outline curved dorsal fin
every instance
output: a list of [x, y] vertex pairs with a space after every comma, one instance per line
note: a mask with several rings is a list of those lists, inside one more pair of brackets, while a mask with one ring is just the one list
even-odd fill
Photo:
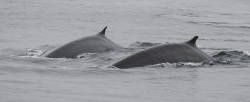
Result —
[[97, 34], [99, 35], [103, 35], [104, 37], [107, 27], [107, 25], [102, 31]]
[[196, 42], [198, 38], [198, 36], [194, 36], [191, 40], [187, 41], [186, 43], [194, 47], [196, 47]]

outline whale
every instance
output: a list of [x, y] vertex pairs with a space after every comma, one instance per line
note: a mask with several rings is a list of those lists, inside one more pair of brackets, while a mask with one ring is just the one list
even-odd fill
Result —
[[123, 48], [112, 41], [108, 39], [105, 35], [105, 34], [107, 27], [107, 25], [103, 30], [96, 34], [91, 36], [84, 37], [74, 41], [68, 43], [64, 45], [43, 54], [44, 57], [53, 58], [77, 58], [78, 55], [85, 53], [100, 53], [114, 50]]
[[135, 67], [143, 67], [143, 66], [156, 64], [163, 63], [168, 63], [189, 62], [200, 62], [209, 63], [212, 61], [214, 61], [214, 59], [215, 58], [211, 57], [202, 51], [196, 46], [196, 42], [198, 38], [198, 36], [194, 36], [191, 40], [185, 42], [179, 43], [173, 43], [163, 44], [153, 47], [146, 49], [147, 50], [140, 51], [121, 60], [111, 65], [117, 68], [123, 69]]

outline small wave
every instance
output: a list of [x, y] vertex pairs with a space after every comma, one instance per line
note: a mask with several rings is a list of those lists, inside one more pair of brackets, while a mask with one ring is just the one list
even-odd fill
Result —
[[201, 49], [206, 50], [206, 49], [209, 50], [220, 50], [218, 51], [225, 50], [230, 50], [227, 48], [218, 48], [206, 47], [201, 47]]
[[97, 54], [95, 53], [84, 53], [79, 55], [78, 54], [77, 58], [90, 58], [97, 57]]
[[218, 15], [230, 16], [234, 15], [233, 14], [229, 13], [221, 13]]
[[250, 60], [250, 56], [249, 56], [248, 52], [240, 51], [222, 51], [217, 54], [212, 57], [218, 58], [222, 58], [226, 57], [231, 58], [237, 58]]
[[14, 56], [25, 56], [27, 51], [23, 49], [18, 49], [9, 48], [1, 50], [1, 55]]
[[45, 51], [50, 50], [56, 48], [56, 46], [48, 45], [43, 45], [41, 46], [40, 46], [36, 49], [39, 49]]
[[149, 65], [149, 67], [160, 68], [158, 67], [165, 68], [192, 68], [201, 67], [205, 65], [212, 65], [213, 63], [214, 62], [209, 63], [205, 63], [201, 62], [198, 63], [194, 62], [185, 62], [171, 63], [166, 62], [166, 63], [155, 64], [153, 65]]
[[242, 39], [238, 40], [232, 39], [227, 39], [223, 41], [234, 42], [250, 42], [249, 40]]
[[238, 26], [239, 28], [243, 28], [250, 29], [250, 26]]
[[234, 28], [247, 29], [249, 30], [250, 28], [250, 26], [240, 25], [236, 24], [233, 24], [229, 25], [219, 25], [216, 27], [221, 27], [230, 28]]
[[131, 44], [130, 47], [135, 48], [146, 48], [158, 45], [162, 44], [163, 43], [158, 43], [144, 42], [137, 42], [139, 41], [136, 42]]
[[186, 23], [196, 24], [209, 25], [222, 25], [223, 24], [224, 25], [229, 23], [223, 22], [203, 22], [193, 21], [189, 21]]
[[20, 84], [35, 84], [32, 82], [19, 80], [9, 80], [5, 79], [7, 80], [0, 80], [0, 82], [7, 83]]
[[29, 57], [38, 57], [45, 53], [45, 52], [54, 48], [55, 48], [54, 46], [44, 45], [45, 46], [41, 46], [37, 48], [20, 49], [9, 48], [3, 49], [1, 51], [1, 55], [14, 56]]
[[211, 22], [207, 22], [193, 21], [187, 21], [187, 23], [194, 24], [205, 25], [209, 25], [218, 27], [233, 28], [248, 29], [250, 29], [250, 26], [248, 25], [243, 24], [239, 23], [238, 25], [238, 23], [234, 23], [222, 22], [217, 22], [215, 21]]
[[27, 54], [27, 56], [37, 57], [40, 56], [44, 53], [44, 51], [37, 49], [28, 49]]
[[206, 39], [202, 38], [199, 40], [210, 41], [217, 41], [230, 42], [250, 42], [250, 40], [242, 39]]
[[250, 62], [250, 56], [248, 52], [240, 51], [220, 51], [222, 52], [218, 52], [218, 53], [212, 56], [215, 58], [216, 58], [217, 62], [224, 64], [233, 64], [235, 62]]

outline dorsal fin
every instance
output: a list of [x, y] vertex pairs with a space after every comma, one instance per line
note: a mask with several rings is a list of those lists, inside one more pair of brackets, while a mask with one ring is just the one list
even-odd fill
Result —
[[99, 35], [103, 35], [104, 37], [107, 27], [107, 25], [102, 31], [97, 34]]
[[194, 47], [196, 47], [196, 42], [198, 38], [198, 36], [194, 36], [191, 40], [187, 41], [186, 43]]

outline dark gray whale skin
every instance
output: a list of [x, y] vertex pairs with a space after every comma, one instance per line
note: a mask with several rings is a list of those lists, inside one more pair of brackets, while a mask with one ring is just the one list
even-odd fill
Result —
[[44, 54], [43, 56], [51, 58], [76, 58], [79, 54], [86, 53], [99, 53], [113, 50], [123, 48], [113, 42], [107, 38], [106, 39], [105, 34], [107, 27], [105, 27], [102, 31], [95, 35], [87, 37], [84, 37], [80, 39], [73, 41], [64, 45], [49, 52]]
[[214, 60], [215, 59], [209, 56], [205, 53], [200, 50], [196, 45], [196, 41], [198, 38], [198, 36], [195, 36], [190, 40], [186, 42], [182, 43], [164, 44], [147, 49], [136, 53], [112, 65], [118, 68], [123, 69], [134, 67], [141, 67], [143, 66], [155, 64], [169, 62], [169, 63], [186, 62], [210, 62]]

